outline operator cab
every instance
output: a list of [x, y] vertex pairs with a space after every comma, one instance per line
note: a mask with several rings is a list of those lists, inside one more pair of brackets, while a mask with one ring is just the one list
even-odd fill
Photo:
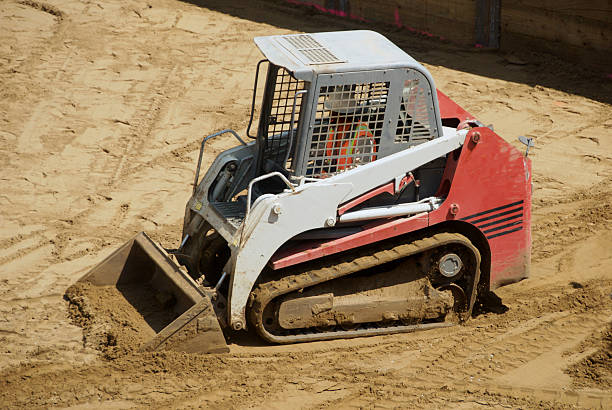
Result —
[[[258, 150], [255, 172], [257, 176], [277, 171], [289, 178], [326, 178], [395, 153], [438, 137], [442, 130], [433, 80], [425, 68], [383, 36], [372, 31], [350, 31], [257, 37], [254, 41], [266, 58], [258, 64], [257, 81], [261, 67], [267, 66], [266, 80], [256, 135], [251, 135], [252, 116], [248, 131], [249, 135], [257, 140]], [[259, 189], [264, 192], [281, 192], [286, 186], [277, 177], [260, 183]]]
[[[255, 42], [265, 58], [257, 64], [251, 111], [247, 134], [254, 142], [229, 151], [214, 164], [209, 172], [214, 180], [201, 185], [207, 187], [207, 200], [220, 215], [237, 229], [246, 214], [248, 198], [252, 204], [263, 195], [281, 193], [291, 184], [307, 183], [331, 177], [439, 137], [443, 131], [433, 79], [424, 67], [382, 35], [372, 31], [346, 31], [336, 32], [255, 37]], [[382, 196], [363, 203], [363, 207], [388, 203], [411, 202], [434, 195], [438, 189], [444, 169], [445, 158], [439, 158], [413, 171], [415, 183], [402, 190], [400, 198]], [[253, 118], [258, 110], [258, 119]]]

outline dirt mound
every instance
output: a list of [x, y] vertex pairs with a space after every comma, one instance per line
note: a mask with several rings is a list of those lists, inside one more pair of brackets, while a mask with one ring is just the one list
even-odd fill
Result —
[[610, 293], [612, 289], [612, 281], [607, 280], [601, 281], [590, 281], [583, 284], [576, 282], [570, 282], [564, 294], [551, 296], [549, 300], [550, 305], [546, 310], [566, 311], [571, 310], [585, 312], [591, 311], [601, 306], [605, 306], [612, 307], [612, 301], [610, 297]]
[[175, 319], [176, 315], [163, 304], [156, 296], [153, 289], [145, 285], [118, 287], [110, 286], [93, 286], [87, 283], [78, 283], [68, 288], [64, 297], [69, 303], [68, 309], [72, 322], [83, 328], [83, 341], [85, 345], [102, 351], [105, 357], [114, 358], [127, 353], [136, 351], [141, 347], [168, 323]]
[[603, 332], [591, 341], [591, 349], [596, 349], [596, 351], [577, 363], [569, 367], [566, 372], [572, 377], [574, 386], [596, 388], [604, 390], [608, 390], [612, 389], [612, 325], [610, 325], [607, 330]]

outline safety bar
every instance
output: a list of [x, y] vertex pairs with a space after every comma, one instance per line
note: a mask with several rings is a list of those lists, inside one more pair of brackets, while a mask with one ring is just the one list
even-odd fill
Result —
[[246, 221], [250, 212], [251, 204], [252, 188], [253, 184], [262, 180], [270, 178], [274, 176], [279, 176], [291, 190], [295, 192], [295, 186], [280, 172], [276, 171], [258, 177], [251, 180], [248, 186], [247, 200], [247, 204], [245, 217], [245, 221]]
[[295, 93], [293, 99], [293, 103], [290, 123], [289, 136], [289, 142], [286, 153], [284, 164], [286, 164], [290, 155], [292, 147], [294, 137], [295, 113], [297, 102], [298, 96], [307, 93], [307, 90], [302, 90]]
[[298, 186], [304, 185], [306, 181], [307, 182], [319, 182], [323, 179], [318, 178], [303, 176], [297, 176], [291, 175], [290, 178], [296, 181]]
[[226, 133], [232, 133], [237, 140], [244, 145], [247, 145], [234, 130], [230, 129], [225, 129], [212, 134], [204, 138], [201, 144], [198, 161], [196, 171], [193, 187], [193, 194], [195, 194], [197, 188], [199, 177], [204, 148], [206, 141], [213, 138]]
[[262, 180], [277, 176], [295, 193], [295, 187], [281, 172], [275, 171], [255, 178], [251, 180], [248, 186], [247, 200], [245, 217], [243, 221], [242, 230], [240, 240], [241, 245], [243, 240], [244, 229], [250, 213], [251, 207], [252, 188], [254, 184]]
[[251, 126], [253, 121], [254, 112], [256, 99], [257, 89], [259, 73], [261, 64], [268, 61], [267, 58], [259, 61], [257, 65], [253, 89], [252, 103], [251, 108], [249, 121], [246, 132], [248, 137], [252, 139], [256, 139], [256, 136], [252, 136], [250, 133]]

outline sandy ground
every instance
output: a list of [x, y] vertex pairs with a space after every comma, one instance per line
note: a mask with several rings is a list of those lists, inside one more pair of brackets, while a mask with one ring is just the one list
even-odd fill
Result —
[[[523, 407], [612, 407], [611, 342], [612, 310], [612, 81], [554, 58], [525, 51], [513, 56], [469, 50], [397, 32], [386, 34], [430, 68], [438, 87], [513, 144], [518, 135], [534, 136], [533, 278], [497, 291], [509, 310], [503, 314], [483, 313], [464, 326], [411, 334], [286, 346], [262, 346], [248, 339], [233, 343], [229, 354], [204, 356], [163, 353], [129, 354], [106, 358], [83, 342], [82, 329], [69, 322], [63, 291], [87, 270], [140, 229], [168, 247], [177, 246], [201, 136], [228, 126], [244, 133], [248, 117], [254, 67], [260, 56], [250, 38], [260, 35], [359, 27], [305, 11], [290, 12], [283, 4], [249, 1], [193, 3], [170, 0], [50, 0], [46, 2], [4, 0], [0, 2], [0, 350], [0, 407], [205, 407], [220, 408], [423, 407], [434, 408]], [[220, 138], [205, 152], [205, 164], [234, 141]]]

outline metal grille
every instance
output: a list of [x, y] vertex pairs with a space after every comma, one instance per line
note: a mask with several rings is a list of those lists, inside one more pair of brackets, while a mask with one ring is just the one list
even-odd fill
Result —
[[435, 127], [429, 114], [428, 96], [425, 87], [421, 85], [420, 80], [416, 78], [404, 82], [400, 111], [395, 139], [395, 143], [409, 143], [412, 145], [416, 145], [432, 139], [434, 135], [433, 130]]
[[304, 34], [298, 35], [284, 36], [285, 41], [297, 52], [303, 56], [308, 64], [319, 64], [343, 62], [339, 59], [331, 52], [331, 51], [323, 46], [310, 35]]
[[337, 86], [324, 86], [320, 88], [316, 110], [315, 125], [312, 136], [309, 156], [306, 168], [306, 175], [314, 177], [327, 177], [375, 160], [377, 153], [384, 124], [384, 116], [389, 88], [389, 82], [377, 82]]
[[[287, 169], [291, 169], [292, 163], [291, 153], [287, 153], [290, 143], [290, 135], [291, 121], [294, 99], [296, 92], [304, 89], [305, 83], [296, 79], [284, 68], [279, 68], [277, 72], [276, 79], [273, 91], [269, 114], [267, 118], [266, 131], [266, 148], [264, 157], [274, 162], [283, 168]], [[304, 94], [299, 94], [296, 99], [296, 105], [294, 117], [294, 130], [292, 138], [294, 138], [299, 122], [301, 103]], [[294, 144], [292, 149], [295, 149]]]

